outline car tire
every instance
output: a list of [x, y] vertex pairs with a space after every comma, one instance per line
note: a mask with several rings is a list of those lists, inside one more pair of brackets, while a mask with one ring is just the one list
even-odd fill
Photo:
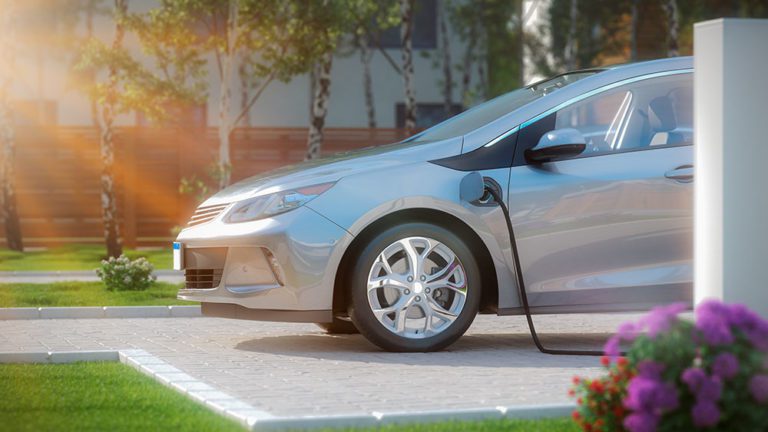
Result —
[[352, 322], [348, 320], [345, 320], [334, 317], [332, 322], [326, 323], [316, 323], [316, 325], [322, 329], [328, 334], [334, 335], [341, 334], [357, 334], [360, 332], [358, 330]]
[[479, 268], [471, 251], [463, 240], [445, 228], [427, 223], [416, 222], [397, 225], [381, 232], [364, 245], [352, 269], [348, 287], [350, 302], [348, 314], [362, 335], [374, 344], [387, 351], [400, 352], [427, 352], [441, 350], [456, 341], [468, 329], [478, 312], [482, 287]]

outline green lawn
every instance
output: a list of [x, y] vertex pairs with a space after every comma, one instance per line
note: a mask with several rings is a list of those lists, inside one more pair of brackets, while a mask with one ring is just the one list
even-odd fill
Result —
[[[0, 430], [17, 431], [40, 431], [44, 430], [69, 431], [133, 431], [137, 430], [156, 431], [232, 431], [243, 430], [241, 426], [220, 416], [120, 363], [100, 362], [56, 365], [0, 365]], [[350, 432], [434, 432], [551, 431], [556, 432], [577, 431], [578, 427], [568, 418], [540, 420], [498, 420], [475, 422], [454, 422], [419, 425], [391, 425], [379, 428], [361, 429], [343, 429]]]
[[[0, 248], [0, 271], [55, 271], [78, 270], [92, 270], [98, 267], [100, 262], [106, 255], [105, 247], [98, 245], [69, 245], [49, 249], [44, 251], [18, 252]], [[147, 250], [133, 250], [127, 249], [123, 252], [132, 259], [144, 256], [158, 269], [172, 269], [172, 252], [170, 244], [167, 248]]]
[[102, 282], [57, 282], [48, 284], [0, 283], [0, 307], [91, 306], [141, 306], [164, 305], [188, 305], [197, 304], [176, 299], [177, 292], [182, 285], [169, 283], [157, 282], [146, 291], [107, 291]]
[[0, 430], [15, 431], [234, 431], [242, 431], [243, 427], [216, 414], [121, 363], [80, 363], [61, 365], [0, 365]]

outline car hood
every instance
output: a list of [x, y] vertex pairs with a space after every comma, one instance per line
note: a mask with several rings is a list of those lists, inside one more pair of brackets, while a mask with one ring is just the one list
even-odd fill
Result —
[[462, 138], [458, 137], [440, 141], [412, 143], [399, 143], [346, 152], [315, 160], [292, 165], [242, 180], [220, 191], [202, 203], [201, 206], [217, 205], [229, 203], [256, 196], [322, 183], [337, 181], [344, 177], [361, 172], [382, 169], [387, 167], [421, 162], [461, 154]]

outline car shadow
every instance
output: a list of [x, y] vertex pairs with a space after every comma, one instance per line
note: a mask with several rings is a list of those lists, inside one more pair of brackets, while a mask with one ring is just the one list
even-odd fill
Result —
[[[346, 362], [378, 363], [412, 365], [454, 365], [488, 367], [532, 367], [553, 368], [596, 367], [598, 363], [595, 357], [545, 354], [539, 352], [534, 345], [529, 334], [475, 334], [465, 335], [444, 351], [431, 353], [393, 353], [382, 351], [367, 341], [360, 335], [333, 335], [313, 334], [270, 336], [242, 341], [236, 345], [235, 349], [249, 352]], [[578, 333], [560, 334], [538, 334], [545, 347], [561, 349], [585, 349], [600, 350], [610, 334], [606, 333], [596, 333], [582, 334]]]

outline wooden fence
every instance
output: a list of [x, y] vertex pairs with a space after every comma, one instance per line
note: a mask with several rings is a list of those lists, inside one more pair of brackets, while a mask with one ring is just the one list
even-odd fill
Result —
[[[17, 152], [15, 166], [18, 203], [25, 246], [48, 246], [65, 243], [95, 243], [103, 241], [100, 207], [100, 157], [97, 131], [90, 127], [24, 128], [17, 131]], [[116, 136], [116, 162], [118, 201], [122, 236], [126, 245], [141, 246], [167, 244], [171, 240], [173, 227], [184, 224], [198, 202], [194, 196], [179, 193], [181, 178], [208, 178], [206, 172], [216, 159], [217, 149], [216, 130], [212, 128], [195, 130], [161, 129], [131, 127], [118, 129]], [[231, 147], [233, 165], [232, 180], [237, 180], [303, 160], [305, 154], [307, 131], [303, 128], [242, 128], [234, 132]], [[347, 129], [334, 128], [326, 130], [324, 153], [329, 154], [399, 141], [404, 137], [402, 131], [393, 129]], [[0, 236], [5, 232], [0, 220]]]

